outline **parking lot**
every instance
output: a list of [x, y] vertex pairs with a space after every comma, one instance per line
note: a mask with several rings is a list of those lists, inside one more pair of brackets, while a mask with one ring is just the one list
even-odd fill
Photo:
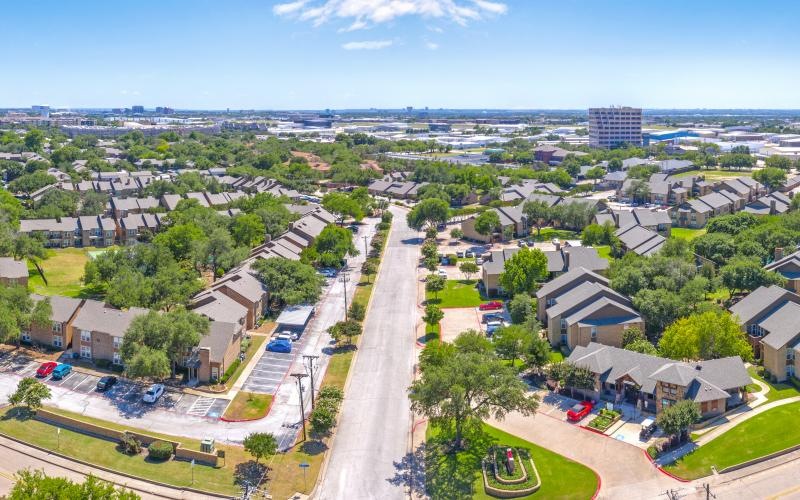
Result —
[[[199, 396], [185, 393], [168, 388], [155, 404], [142, 403], [141, 399], [148, 386], [120, 378], [117, 383], [105, 392], [98, 392], [95, 388], [100, 377], [74, 370], [61, 380], [54, 380], [49, 376], [42, 380], [47, 384], [74, 392], [107, 399], [113, 403], [121, 414], [129, 418], [140, 416], [155, 409], [165, 410], [198, 417], [219, 418], [223, 413], [229, 402], [225, 399]], [[29, 358], [10, 355], [0, 357], [0, 373], [11, 373], [23, 377], [35, 377], [40, 363]]]

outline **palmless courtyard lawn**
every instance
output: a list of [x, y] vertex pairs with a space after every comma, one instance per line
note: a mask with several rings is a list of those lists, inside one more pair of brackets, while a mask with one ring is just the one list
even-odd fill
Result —
[[466, 436], [467, 449], [455, 454], [448, 452], [449, 440], [442, 435], [436, 427], [429, 425], [426, 434], [426, 484], [432, 499], [495, 499], [484, 491], [481, 462], [492, 445], [505, 445], [529, 450], [541, 478], [541, 487], [537, 492], [522, 498], [559, 499], [589, 499], [594, 495], [599, 485], [596, 474], [589, 468], [546, 449], [490, 426], [483, 424], [483, 435], [472, 435]]
[[779, 451], [800, 444], [800, 428], [797, 424], [798, 415], [800, 415], [800, 401], [782, 406], [776, 407], [755, 416], [733, 427], [728, 431], [670, 465], [665, 467], [667, 471], [681, 478], [694, 479], [710, 475], [712, 466], [719, 470]]
[[109, 250], [107, 248], [100, 248], [88, 247], [80, 248], [47, 249], [47, 259], [39, 262], [47, 281], [46, 285], [33, 264], [28, 263], [29, 275], [29, 286], [34, 293], [45, 295], [61, 295], [71, 297], [82, 297], [86, 295], [93, 295], [91, 290], [86, 288], [82, 280], [86, 263], [90, 258], [90, 254]]
[[476, 307], [486, 301], [481, 296], [478, 290], [476, 280], [447, 280], [445, 289], [437, 294], [426, 292], [426, 299], [427, 303], [435, 304], [442, 308], [453, 308]]

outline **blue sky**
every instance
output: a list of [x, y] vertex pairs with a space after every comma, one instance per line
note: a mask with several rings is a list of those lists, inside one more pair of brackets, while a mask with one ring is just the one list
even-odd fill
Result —
[[651, 108], [800, 108], [800, 32], [795, 21], [800, 17], [800, 2], [600, 0], [317, 0], [247, 1], [108, 0], [75, 2], [53, 1], [10, 2], [3, 5], [1, 38], [5, 41], [0, 82], [0, 108], [41, 103], [67, 107], [171, 106], [179, 108], [288, 109], [424, 107], [471, 108], [583, 108], [596, 105], [626, 104]]

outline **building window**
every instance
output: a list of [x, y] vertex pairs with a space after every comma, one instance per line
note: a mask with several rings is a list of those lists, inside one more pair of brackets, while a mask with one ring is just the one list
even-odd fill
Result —
[[793, 349], [787, 349], [786, 356], [786, 360], [787, 362], [792, 361], [794, 361], [795, 358], [795, 354]]
[[597, 339], [597, 327], [593, 326], [592, 328], [591, 326], [591, 340], [594, 341]]
[[91, 332], [85, 330], [81, 330], [81, 341], [87, 342], [91, 342]]
[[663, 397], [661, 402], [662, 406], [662, 410], [667, 408], [673, 404], [675, 402], [674, 401], [664, 398]]
[[215, 366], [212, 366], [211, 369], [211, 379], [215, 380], [218, 379], [219, 375], [219, 368]]
[[568, 343], [567, 334], [562, 334], [561, 337], [561, 344], [566, 346]]
[[52, 325], [52, 331], [55, 333], [61, 333], [62, 331], [62, 324], [59, 322], [53, 322]]
[[87, 346], [81, 346], [80, 351], [80, 356], [83, 358], [91, 358], [92, 356], [91, 351], [91, 347]]
[[29, 332], [24, 331], [22, 332], [21, 333], [21, 340], [24, 341], [29, 342], [31, 339], [31, 337]]
[[763, 328], [760, 325], [756, 324], [751, 324], [748, 328], [748, 333], [749, 333], [754, 336], [758, 337], [762, 337], [763, 336], [765, 332]]
[[113, 353], [113, 363], [116, 364], [122, 364], [120, 355], [118, 352], [114, 352], [116, 353]]
[[63, 345], [62, 337], [60, 336], [55, 336], [54, 334], [52, 341], [53, 346], [59, 348], [61, 348]]
[[113, 345], [114, 349], [119, 349], [122, 343], [122, 338], [120, 337], [113, 337]]
[[566, 330], [567, 328], [567, 323], [566, 319], [561, 319], [560, 322], [560, 327], [562, 330]]
[[787, 376], [792, 377], [795, 375], [795, 369], [794, 365], [787, 365], [786, 368], [786, 372]]

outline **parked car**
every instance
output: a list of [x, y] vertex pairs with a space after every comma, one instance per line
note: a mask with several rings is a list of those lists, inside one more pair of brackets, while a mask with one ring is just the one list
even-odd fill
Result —
[[45, 377], [51, 374], [58, 365], [58, 363], [50, 361], [51, 362], [46, 362], [41, 364], [39, 368], [37, 369], [36, 374], [37, 377]]
[[318, 271], [322, 276], [329, 278], [333, 278], [336, 277], [337, 273], [335, 269], [329, 268], [323, 268]]
[[480, 257], [479, 256], [476, 260], [476, 264], [478, 265], [482, 265], [484, 263], [484, 259]]
[[491, 321], [502, 321], [503, 319], [503, 315], [499, 313], [493, 312], [495, 313], [487, 313], [482, 316], [481, 317], [481, 322], [484, 323], [488, 323]]
[[291, 342], [295, 341], [299, 339], [299, 334], [286, 330], [276, 333], [272, 338], [274, 340], [287, 340]]
[[479, 310], [483, 311], [498, 310], [503, 308], [503, 303], [499, 301], [492, 301], [479, 305]]
[[567, 420], [574, 422], [578, 422], [586, 416], [592, 411], [593, 407], [593, 403], [590, 401], [584, 401], [576, 404], [571, 407], [567, 412]]
[[464, 257], [469, 258], [474, 258], [475, 256], [474, 252], [470, 250], [469, 250], [464, 253]]
[[270, 341], [267, 345], [267, 350], [271, 352], [284, 353], [291, 353], [292, 349], [292, 342], [288, 340], [282, 339], [276, 339]]
[[52, 379], [57, 380], [62, 379], [71, 373], [72, 369], [72, 365], [64, 364], [66, 363], [57, 365], [52, 371]]
[[117, 383], [118, 379], [114, 376], [102, 376], [98, 381], [96, 385], [96, 389], [101, 392], [106, 390], [110, 388]]
[[456, 255], [459, 258], [463, 258], [465, 257], [465, 253], [462, 251], [458, 251], [457, 250]]
[[489, 321], [487, 325], [486, 331], [487, 335], [492, 335], [499, 329], [503, 326], [503, 322], [496, 320], [492, 321]]
[[519, 240], [518, 242], [518, 246], [523, 248], [528, 246], [528, 244], [523, 240]]
[[165, 388], [162, 384], [152, 384], [148, 389], [142, 397], [142, 401], [146, 403], [154, 403], [161, 397], [163, 393]]
[[438, 276], [447, 279], [448, 276], [446, 270], [439, 268], [437, 271]]
[[359, 229], [358, 225], [352, 224], [348, 226], [348, 228], [349, 230], [355, 233], [357, 233]]

